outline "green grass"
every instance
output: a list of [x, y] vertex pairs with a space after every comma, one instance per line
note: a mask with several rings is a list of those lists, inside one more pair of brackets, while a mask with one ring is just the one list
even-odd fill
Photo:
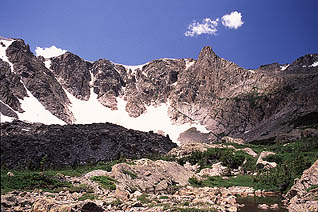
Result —
[[222, 162], [222, 165], [232, 169], [235, 169], [242, 165], [246, 157], [250, 157], [245, 152], [239, 151], [234, 151], [233, 149], [225, 148], [210, 148], [206, 150], [208, 151], [203, 152], [199, 152], [199, 151], [192, 152], [192, 154], [186, 157], [182, 158], [178, 160], [178, 163], [182, 165], [186, 163], [187, 162], [191, 163], [192, 165], [197, 164], [200, 166], [200, 169], [211, 167], [211, 165], [220, 161]]
[[7, 176], [7, 172], [3, 170], [1, 170], [1, 193], [5, 193], [14, 190], [26, 190], [41, 189], [45, 191], [49, 191], [53, 192], [58, 189], [65, 188], [71, 188], [73, 187], [71, 183], [61, 181], [56, 175], [52, 175], [47, 173], [40, 172], [26, 171], [21, 172], [15, 171], [11, 172], [15, 175], [13, 176]]
[[97, 197], [93, 194], [87, 193], [83, 195], [79, 198], [78, 199], [79, 201], [83, 201], [88, 199], [91, 200], [97, 199]]
[[[239, 186], [248, 186], [256, 189], [260, 189], [272, 191], [276, 191], [284, 193], [288, 191], [293, 184], [295, 178], [299, 178], [302, 174], [304, 170], [309, 168], [318, 158], [318, 137], [313, 137], [309, 138], [305, 138], [285, 145], [279, 143], [271, 145], [263, 145], [247, 144], [243, 145], [235, 144], [229, 144], [236, 147], [238, 150], [246, 147], [252, 148], [255, 152], [268, 151], [276, 152], [276, 155], [270, 155], [264, 160], [277, 163], [277, 167], [269, 170], [265, 170], [263, 169], [257, 170], [255, 165], [256, 163], [256, 159], [239, 152], [233, 154], [240, 154], [246, 159], [246, 163], [242, 167], [245, 172], [248, 171], [258, 172], [258, 176], [243, 175], [236, 178], [230, 177], [229, 180], [223, 180], [219, 177], [210, 177], [201, 181], [192, 178], [188, 181], [195, 186], [214, 186], [227, 187], [236, 185]], [[198, 159], [198, 154], [194, 155]], [[238, 161], [234, 157], [233, 161]]]
[[151, 203], [151, 200], [147, 197], [150, 197], [146, 194], [144, 194], [140, 195], [137, 199], [139, 201], [143, 204], [147, 204]]
[[90, 179], [92, 180], [99, 183], [103, 188], [110, 190], [116, 190], [116, 187], [115, 182], [117, 182], [116, 180], [108, 176], [94, 176]]
[[279, 190], [276, 186], [262, 182], [258, 181], [254, 176], [248, 175], [239, 175], [235, 177], [230, 177], [227, 179], [223, 179], [220, 176], [210, 177], [205, 178], [207, 179], [199, 180], [195, 178], [191, 178], [190, 177], [189, 182], [192, 186], [199, 187], [225, 187], [227, 188], [233, 186], [238, 186], [251, 187], [257, 190], [259, 189], [269, 191], [279, 191]]
[[305, 191], [309, 192], [310, 190], [317, 189], [318, 187], [318, 185], [313, 185], [311, 186]]
[[122, 204], [124, 203], [119, 199], [117, 199], [109, 203], [109, 205], [117, 207], [121, 205]]
[[206, 209], [190, 208], [175, 208], [170, 211], [172, 212], [217, 212], [217, 210], [215, 209]]
[[160, 196], [159, 199], [169, 199], [169, 197], [167, 196]]
[[[113, 165], [126, 161], [123, 159], [119, 160], [108, 162], [99, 162], [99, 164], [82, 166], [71, 168], [56, 169], [46, 170], [9, 170], [5, 168], [1, 168], [1, 193], [6, 193], [15, 190], [32, 190], [36, 188], [41, 189], [45, 191], [49, 191], [53, 192], [55, 191], [70, 190], [70, 191], [79, 189], [80, 190], [84, 188], [75, 188], [69, 183], [65, 182], [60, 176], [64, 175], [74, 177], [83, 175], [91, 171], [99, 169], [107, 171], [111, 171]], [[7, 172], [11, 171], [15, 175], [12, 177], [7, 176]]]
[[236, 177], [230, 177], [227, 179], [221, 179], [223, 178], [219, 176], [209, 177], [205, 178], [207, 179], [199, 180], [195, 178], [190, 178], [189, 181], [190, 184], [197, 187], [224, 187], [239, 186], [256, 187], [256, 185], [253, 181], [253, 176], [247, 175], [239, 175]]

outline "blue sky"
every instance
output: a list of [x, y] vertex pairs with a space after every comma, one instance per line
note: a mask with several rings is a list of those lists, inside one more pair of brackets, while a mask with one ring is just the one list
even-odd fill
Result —
[[[201, 48], [208, 45], [220, 56], [232, 61], [245, 68], [256, 68], [260, 65], [274, 62], [285, 63], [290, 63], [297, 58], [308, 53], [318, 53], [318, 0], [195, 0], [91, 0], [56, 0], [52, 1], [38, 0], [1, 0], [0, 27], [0, 35], [6, 37], [23, 38], [30, 46], [33, 53], [36, 47], [49, 47], [53, 45], [70, 51], [85, 59], [93, 61], [101, 58], [105, 58], [118, 63], [129, 65], [135, 65], [142, 64], [151, 60], [165, 57], [170, 58], [197, 58]], [[184, 36], [189, 26], [195, 21], [199, 24], [207, 18], [212, 21], [218, 20], [215, 34], [205, 34], [189, 36]], [[243, 24], [236, 29], [227, 27], [222, 24], [222, 17], [235, 11], [240, 13]]]

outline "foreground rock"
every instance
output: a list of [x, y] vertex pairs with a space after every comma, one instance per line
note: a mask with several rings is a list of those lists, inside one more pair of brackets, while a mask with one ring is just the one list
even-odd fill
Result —
[[123, 163], [113, 166], [111, 176], [115, 178], [119, 183], [121, 190], [130, 191], [138, 191], [148, 193], [165, 193], [169, 190], [174, 189], [175, 186], [184, 186], [188, 184], [188, 179], [195, 174], [182, 166], [175, 162], [169, 162], [161, 160], [154, 161], [147, 159], [141, 159], [143, 160], [138, 160], [132, 165]]
[[305, 170], [303, 174], [300, 179], [296, 180], [295, 184], [291, 188], [286, 195], [286, 197], [288, 200], [288, 210], [291, 212], [296, 212], [303, 211], [314, 212], [318, 211], [318, 159], [309, 169]]
[[121, 157], [130, 158], [141, 158], [156, 155], [161, 155], [165, 154], [177, 145], [167, 137], [150, 132], [142, 132], [128, 129], [114, 124], [106, 123], [83, 125], [67, 125], [65, 126], [55, 125], [33, 124], [15, 121], [14, 122], [1, 124], [1, 165], [10, 168], [33, 168], [58, 167], [69, 166], [73, 167], [90, 163], [96, 163], [100, 161], [110, 161], [118, 159]]
[[236, 151], [243, 151], [253, 157], [257, 157], [257, 153], [254, 152], [251, 148], [237, 149], [233, 146], [232, 145], [216, 144], [197, 143], [193, 142], [194, 143], [190, 143], [179, 146], [174, 148], [170, 151], [169, 150], [168, 155], [178, 158], [182, 158], [188, 156], [193, 152], [204, 152], [208, 150], [210, 148], [226, 148], [233, 149]]
[[[97, 212], [106, 211], [115, 212], [124, 211], [135, 212], [139, 211], [150, 212], [167, 212], [182, 208], [190, 211], [196, 209], [214, 209], [220, 212], [236, 212], [241, 206], [237, 201], [237, 196], [245, 197], [254, 196], [266, 196], [268, 193], [248, 187], [234, 186], [226, 188], [218, 187], [207, 187], [199, 188], [190, 186], [188, 182], [189, 178], [196, 174], [194, 172], [174, 162], [169, 162], [160, 160], [154, 161], [147, 159], [140, 159], [118, 164], [113, 166], [111, 172], [100, 170], [95, 170], [79, 177], [70, 177], [59, 174], [60, 178], [70, 183], [75, 187], [72, 189], [62, 189], [55, 193], [47, 192], [36, 189], [31, 192], [27, 191], [23, 192], [17, 191], [10, 192], [1, 196], [1, 210], [11, 212], [15, 211], [38, 212]], [[109, 190], [94, 180], [93, 176], [107, 176], [112, 178], [116, 188]]]
[[262, 151], [258, 159], [257, 160], [256, 164], [258, 168], [261, 168], [268, 169], [274, 168], [278, 165], [274, 162], [269, 162], [265, 160], [267, 156], [271, 155], [275, 155], [275, 153], [274, 152], [264, 151]]

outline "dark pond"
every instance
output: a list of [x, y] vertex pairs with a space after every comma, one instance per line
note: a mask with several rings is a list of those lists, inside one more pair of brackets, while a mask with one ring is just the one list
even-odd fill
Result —
[[[288, 212], [288, 210], [284, 208], [282, 208], [282, 204], [281, 202], [282, 198], [279, 196], [275, 196], [277, 197], [244, 197], [246, 198], [239, 197], [237, 198], [237, 202], [240, 204], [244, 204], [245, 206], [241, 208], [239, 208], [238, 212]], [[270, 206], [271, 205], [275, 204], [276, 202], [279, 206], [279, 209], [274, 209], [276, 210], [270, 209], [268, 209], [266, 210], [258, 208], [258, 205], [261, 204], [266, 204]]]

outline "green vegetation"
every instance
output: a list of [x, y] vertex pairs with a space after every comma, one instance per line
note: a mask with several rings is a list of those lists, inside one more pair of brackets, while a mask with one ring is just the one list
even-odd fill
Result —
[[65, 180], [60, 173], [55, 174], [54, 172], [50, 172], [20, 171], [11, 171], [15, 176], [7, 176], [7, 171], [1, 169], [1, 193], [6, 193], [15, 190], [27, 190], [40, 189], [44, 191], [53, 192], [68, 191], [72, 193], [75, 192], [84, 192], [91, 193], [94, 191], [84, 183], [78, 186], [74, 186], [70, 183], [65, 181]]
[[[190, 155], [181, 159], [177, 159], [174, 157], [161, 157], [160, 159], [171, 161], [176, 161], [182, 165], [187, 162], [200, 165], [200, 169], [210, 167], [215, 163], [220, 162], [230, 170], [242, 167], [242, 175], [235, 177], [230, 176], [229, 171], [229, 178], [225, 180], [220, 177], [208, 177], [202, 180], [194, 178], [190, 178], [189, 182], [195, 186], [220, 186], [224, 187], [235, 186], [249, 186], [258, 189], [285, 192], [292, 186], [295, 178], [299, 178], [302, 174], [304, 170], [309, 168], [318, 158], [318, 137], [304, 138], [297, 141], [286, 144], [278, 143], [266, 145], [246, 144], [242, 145], [233, 143], [223, 145], [231, 145], [238, 149], [242, 149], [248, 147], [252, 149], [258, 154], [263, 151], [271, 151], [277, 153], [274, 155], [270, 155], [264, 160], [277, 163], [277, 167], [269, 170], [261, 169], [257, 169], [256, 164], [256, 158], [254, 158], [243, 151], [236, 151], [230, 148], [211, 148], [204, 152], [194, 152]], [[10, 170], [3, 168], [1, 170], [1, 193], [5, 193], [14, 190], [27, 190], [40, 189], [44, 191], [57, 192], [67, 190], [71, 192], [92, 192], [91, 188], [87, 187], [87, 185], [73, 186], [68, 182], [66, 182], [64, 175], [71, 176], [80, 176], [93, 170], [100, 169], [107, 171], [111, 171], [112, 166], [121, 162], [128, 162], [124, 159], [110, 162], [101, 162], [97, 164], [57, 170]], [[115, 180], [109, 177], [103, 176], [98, 176], [91, 179], [101, 184], [104, 188], [112, 190], [116, 189]], [[137, 174], [128, 170], [123, 170], [123, 173], [127, 174], [133, 179], [137, 179]], [[172, 193], [179, 188], [176, 186], [170, 186], [168, 192]], [[46, 158], [43, 156], [41, 164], [45, 167]], [[256, 176], [246, 174], [250, 172], [258, 172]], [[14, 176], [7, 176], [8, 171], [12, 172]], [[316, 184], [313, 188], [317, 188]]]
[[222, 187], [241, 186], [245, 186], [257, 188], [257, 183], [254, 182], [253, 177], [254, 176], [248, 175], [241, 175], [234, 177], [230, 177], [223, 179], [219, 176], [211, 177], [207, 177], [207, 178], [203, 180], [199, 180], [195, 178], [190, 178], [189, 181], [190, 184], [197, 187]]
[[79, 201], [83, 201], [88, 199], [91, 200], [97, 199], [97, 198], [94, 194], [87, 193], [83, 194], [80, 198], [78, 198]]
[[103, 188], [110, 190], [116, 190], [116, 187], [115, 182], [117, 182], [116, 180], [108, 176], [94, 176], [90, 179], [92, 180], [99, 183]]
[[169, 199], [169, 197], [167, 196], [160, 196], [159, 199]]
[[122, 169], [122, 172], [127, 175], [131, 177], [132, 179], [136, 179], [137, 177], [137, 176], [134, 172], [124, 169]]
[[61, 169], [55, 169], [45, 170], [46, 173], [54, 174], [58, 173], [58, 172], [68, 176], [80, 176], [94, 170], [100, 170], [111, 171], [112, 167], [113, 166], [119, 163], [123, 163], [127, 161], [124, 159], [119, 159], [121, 160], [116, 160], [108, 162], [99, 162], [96, 164], [90, 164], [82, 166], [73, 167], [69, 167]]
[[26, 190], [41, 189], [45, 191], [51, 191], [53, 192], [59, 188], [70, 188], [72, 187], [71, 183], [61, 181], [56, 176], [41, 172], [34, 172], [30, 171], [18, 172], [13, 171], [14, 176], [7, 176], [7, 172], [3, 170], [1, 170], [1, 193], [5, 193], [14, 190]]
[[217, 210], [213, 208], [214, 209], [206, 209], [190, 208], [175, 208], [170, 211], [172, 212], [217, 212]]
[[[3, 168], [1, 170], [1, 193], [6, 193], [15, 190], [32, 190], [36, 188], [46, 191], [56, 192], [64, 190], [68, 190], [71, 192], [77, 190], [83, 190], [83, 187], [75, 187], [70, 184], [63, 179], [63, 175], [70, 176], [80, 176], [94, 170], [101, 169], [101, 170], [110, 171], [113, 165], [127, 161], [123, 159], [110, 162], [99, 162], [98, 164], [92, 165], [80, 166], [73, 168], [66, 168], [58, 170], [57, 169], [45, 170], [27, 170], [10, 170]], [[13, 172], [14, 176], [7, 176], [8, 171]], [[44, 167], [45, 160], [45, 156], [42, 163]], [[90, 191], [87, 187], [86, 193]]]
[[202, 169], [208, 167], [219, 161], [221, 161], [223, 166], [225, 166], [232, 169], [235, 169], [242, 165], [244, 161], [247, 156], [247, 154], [241, 151], [237, 151], [237, 152], [232, 149], [226, 148], [209, 148], [207, 151], [203, 152], [198, 152], [200, 151], [193, 152], [190, 156], [179, 159], [178, 162], [179, 163], [183, 165], [187, 162], [191, 163], [192, 165], [197, 164], [199, 165], [201, 170]]
[[146, 204], [151, 203], [151, 200], [148, 198], [149, 196], [145, 194], [140, 195], [137, 199], [139, 201], [143, 204]]
[[[271, 145], [262, 145], [248, 144], [244, 145], [236, 144], [229, 144], [234, 146], [238, 149], [242, 149], [248, 147], [259, 153], [263, 151], [271, 151], [277, 153], [274, 155], [269, 155], [265, 160], [278, 163], [276, 167], [269, 170], [263, 169], [257, 170], [256, 163], [256, 158], [254, 158], [241, 151], [234, 152], [233, 150], [221, 149], [208, 150], [206, 153], [195, 153], [184, 159], [192, 164], [197, 163], [206, 167], [211, 163], [216, 161], [220, 161], [229, 168], [233, 168], [240, 164], [244, 172], [250, 171], [259, 173], [255, 176], [249, 175], [242, 175], [224, 180], [220, 177], [209, 177], [203, 180], [199, 180], [195, 178], [190, 178], [189, 181], [192, 185], [200, 187], [209, 186], [219, 186], [223, 187], [236, 186], [247, 186], [259, 189], [272, 191], [287, 192], [293, 184], [295, 178], [299, 178], [302, 174], [304, 170], [309, 168], [318, 158], [318, 140], [316, 136], [311, 138], [305, 138], [298, 141], [283, 145], [279, 143]], [[244, 164], [241, 164], [242, 159], [246, 160]]]
[[318, 185], [313, 185], [307, 189], [307, 192], [311, 191], [309, 190], [317, 189], [318, 187]]
[[113, 201], [109, 204], [112, 206], [118, 207], [119, 206], [124, 203], [119, 199], [117, 199]]

